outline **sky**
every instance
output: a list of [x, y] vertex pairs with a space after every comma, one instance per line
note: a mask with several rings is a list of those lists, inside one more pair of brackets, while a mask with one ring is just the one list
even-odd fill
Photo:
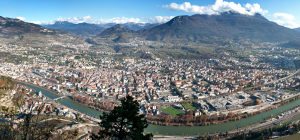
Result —
[[299, 10], [300, 0], [221, 0], [145, 0], [0, 0], [0, 16], [13, 18], [17, 18], [24, 21], [39, 24], [52, 24], [56, 21], [68, 21], [74, 23], [81, 23], [83, 22], [99, 24], [112, 23], [124, 23], [131, 22], [142, 23], [146, 22], [151, 23], [164, 23], [176, 16], [183, 15], [205, 14], [210, 15], [216, 15], [222, 13], [222, 12], [233, 11], [243, 14], [252, 15], [257, 12], [260, 13], [268, 19], [288, 28], [295, 28], [300, 27], [300, 14]]

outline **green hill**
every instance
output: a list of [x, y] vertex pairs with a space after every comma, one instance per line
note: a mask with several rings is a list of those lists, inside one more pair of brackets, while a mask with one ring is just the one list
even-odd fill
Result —
[[106, 29], [101, 33], [98, 35], [96, 36], [99, 37], [104, 38], [108, 38], [112, 36], [117, 35], [131, 33], [135, 33], [135, 31], [129, 29], [124, 27], [119, 24], [116, 25], [110, 28]]
[[129, 41], [127, 37], [126, 37], [122, 34], [120, 34], [115, 40], [114, 38], [114, 42], [117, 43], [129, 43]]

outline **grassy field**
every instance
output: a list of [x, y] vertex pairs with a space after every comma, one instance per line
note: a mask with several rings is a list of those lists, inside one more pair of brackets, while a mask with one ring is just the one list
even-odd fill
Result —
[[300, 138], [300, 133], [298, 133], [293, 135], [282, 137], [275, 140], [299, 140]]
[[196, 110], [196, 107], [194, 105], [190, 104], [182, 104], [186, 110], [191, 109], [192, 110]]
[[210, 84], [208, 82], [204, 81], [203, 83], [207, 85]]
[[179, 116], [185, 112], [181, 111], [180, 111], [171, 107], [170, 107], [160, 110], [163, 111], [170, 113], [171, 116]]

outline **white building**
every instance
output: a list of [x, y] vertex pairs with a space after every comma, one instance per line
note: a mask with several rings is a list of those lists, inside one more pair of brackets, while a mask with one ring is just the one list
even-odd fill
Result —
[[168, 96], [164, 98], [164, 101], [167, 102], [178, 102], [182, 100], [180, 97], [176, 96]]
[[42, 97], [42, 93], [41, 91], [38, 93], [38, 97]]

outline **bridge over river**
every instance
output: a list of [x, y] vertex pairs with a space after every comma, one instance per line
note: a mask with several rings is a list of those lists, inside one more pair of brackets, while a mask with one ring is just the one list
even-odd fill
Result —
[[[207, 126], [195, 126], [191, 127], [187, 126], [166, 126], [149, 124], [147, 128], [145, 129], [148, 133], [149, 131], [154, 133], [158, 132], [160, 134], [169, 134], [180, 135], [193, 134], [195, 135], [207, 133], [213, 134], [214, 132], [218, 133], [219, 131], [223, 132], [227, 130], [229, 130], [236, 129], [237, 125], [240, 127], [246, 125], [250, 125], [250, 124], [259, 122], [264, 119], [270, 117], [271, 114], [274, 115], [278, 114], [283, 111], [285, 111], [294, 107], [295, 106], [300, 105], [300, 100], [296, 100], [296, 101], [291, 102], [282, 106], [269, 111], [264, 112], [260, 114], [256, 115], [236, 121]], [[65, 96], [61, 96], [61, 97], [57, 95], [47, 91], [41, 88], [22, 83], [18, 83], [33, 89], [38, 92], [42, 91], [44, 95], [52, 99], [57, 99], [59, 98], [58, 102], [67, 107], [76, 109], [77, 110], [82, 113], [87, 114], [98, 117], [103, 113], [101, 112], [96, 110], [75, 102], [71, 100], [63, 99], [61, 98]]]
[[51, 99], [55, 101], [63, 98], [67, 96], [65, 95], [63, 96], [61, 96], [57, 98], [53, 99]]

